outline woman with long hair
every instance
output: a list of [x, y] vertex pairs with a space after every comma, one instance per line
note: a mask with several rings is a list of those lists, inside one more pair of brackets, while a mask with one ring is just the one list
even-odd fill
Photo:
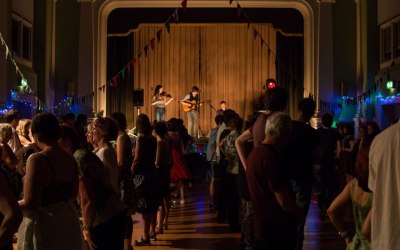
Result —
[[162, 85], [156, 85], [153, 95], [151, 105], [156, 107], [155, 110], [155, 120], [157, 121], [161, 121], [165, 120], [166, 108], [165, 108], [173, 99], [172, 97], [164, 92]]
[[159, 184], [156, 177], [156, 167], [155, 163], [156, 159], [157, 142], [155, 137], [152, 134], [152, 130], [149, 118], [144, 114], [140, 114], [136, 121], [136, 128], [139, 134], [136, 143], [134, 161], [131, 168], [132, 173], [134, 177], [134, 205], [135, 211], [142, 214], [144, 225], [143, 235], [140, 239], [135, 241], [135, 246], [150, 246], [150, 233], [155, 231], [155, 225], [157, 210], [160, 203], [160, 198], [158, 192], [158, 186]]
[[133, 194], [133, 177], [130, 168], [132, 164], [133, 160], [132, 151], [132, 145], [131, 140], [129, 136], [126, 131], [127, 127], [127, 123], [126, 116], [122, 113], [118, 112], [114, 112], [109, 116], [114, 119], [118, 128], [118, 134], [116, 142], [114, 146], [117, 156], [118, 169], [120, 169], [120, 177], [121, 199], [127, 211], [126, 220], [124, 249], [126, 250], [130, 249], [132, 240], [133, 222], [133, 218], [134, 210], [132, 206]]
[[31, 249], [58, 249], [62, 250], [81, 249], [82, 245], [82, 237], [80, 224], [77, 212], [74, 203], [78, 193], [78, 167], [74, 157], [63, 150], [58, 143], [60, 135], [60, 129], [57, 118], [52, 113], [42, 113], [35, 116], [32, 121], [31, 131], [35, 142], [41, 150], [39, 153], [35, 153], [30, 156], [27, 161], [26, 173], [24, 179], [24, 198], [18, 202], [23, 210], [24, 218], [18, 232], [18, 249], [30, 250]]

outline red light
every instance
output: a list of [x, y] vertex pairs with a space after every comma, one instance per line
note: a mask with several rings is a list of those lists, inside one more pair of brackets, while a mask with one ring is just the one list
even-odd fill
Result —
[[276, 84], [273, 82], [268, 82], [267, 84], [267, 88], [270, 89], [272, 89], [276, 87]]

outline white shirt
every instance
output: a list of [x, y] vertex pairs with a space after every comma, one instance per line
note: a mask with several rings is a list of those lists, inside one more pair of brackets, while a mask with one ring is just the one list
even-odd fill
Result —
[[221, 154], [219, 145], [221, 133], [227, 128], [226, 124], [223, 122], [221, 126], [218, 129], [216, 139], [216, 154], [217, 158], [220, 157]]
[[377, 135], [372, 143], [369, 154], [369, 187], [373, 192], [372, 218], [371, 225], [371, 245], [372, 249], [381, 250], [389, 250], [400, 249], [400, 121]]
[[100, 159], [103, 163], [109, 174], [109, 179], [111, 183], [112, 186], [117, 193], [119, 193], [119, 172], [116, 153], [113, 147], [111, 146], [107, 146], [105, 147], [99, 148], [95, 153]]

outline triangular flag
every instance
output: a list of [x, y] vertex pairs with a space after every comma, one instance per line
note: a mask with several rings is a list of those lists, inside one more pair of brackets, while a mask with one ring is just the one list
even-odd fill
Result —
[[150, 41], [151, 49], [154, 50], [155, 46], [155, 38], [152, 38]]
[[247, 28], [249, 29], [250, 28], [250, 24], [251, 24], [249, 20], [247, 23]]
[[113, 78], [113, 86], [117, 86], [118, 80], [118, 76], [117, 76]]
[[174, 20], [175, 24], [176, 23], [179, 21], [178, 10], [179, 9], [175, 9], [175, 11], [174, 11], [172, 16]]
[[240, 17], [241, 13], [241, 7], [238, 2], [237, 7], [237, 17]]
[[232, 4], [233, 0], [229, 0], [230, 6]]
[[132, 66], [133, 68], [134, 71], [137, 66], [137, 61], [135, 57], [133, 60]]
[[182, 6], [183, 11], [186, 12], [187, 6], [187, 0], [183, 0], [181, 4]]
[[157, 37], [157, 42], [160, 42], [161, 38], [161, 34], [162, 30], [161, 28], [157, 33], [156, 35]]
[[166, 21], [165, 26], [166, 27], [168, 34], [170, 31], [170, 18]]
[[144, 48], [145, 56], [147, 56], [148, 49], [148, 45], [147, 44]]
[[254, 39], [256, 39], [258, 35], [258, 32], [255, 28], [253, 31]]

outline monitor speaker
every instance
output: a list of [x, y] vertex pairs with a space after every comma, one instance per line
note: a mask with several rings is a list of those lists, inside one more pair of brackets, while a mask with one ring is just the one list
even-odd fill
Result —
[[144, 106], [144, 89], [135, 89], [133, 92], [133, 106]]

